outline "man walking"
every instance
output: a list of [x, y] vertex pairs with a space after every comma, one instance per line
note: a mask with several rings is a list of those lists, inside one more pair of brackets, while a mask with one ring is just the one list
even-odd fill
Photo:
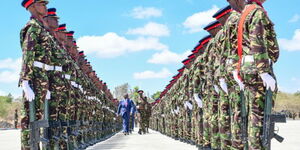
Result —
[[129, 133], [129, 123], [130, 115], [132, 104], [130, 99], [129, 98], [128, 94], [127, 94], [124, 96], [124, 100], [120, 101], [118, 108], [118, 110], [117, 114], [122, 116], [123, 122], [123, 131], [124, 135], [128, 135]]

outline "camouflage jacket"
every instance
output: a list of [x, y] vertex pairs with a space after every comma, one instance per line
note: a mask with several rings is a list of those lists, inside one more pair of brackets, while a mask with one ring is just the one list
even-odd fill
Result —
[[[276, 34], [274, 30], [274, 25], [269, 18], [263, 9], [263, 8], [256, 4], [253, 5], [257, 5], [257, 8], [250, 13], [247, 17], [244, 24], [243, 41], [243, 60], [241, 66], [241, 74], [252, 74], [271, 73], [273, 72], [272, 67], [272, 63], [276, 62], [279, 56], [279, 48], [276, 37]], [[251, 5], [247, 5], [245, 9], [246, 9]]]
[[214, 80], [215, 84], [219, 83], [218, 79], [219, 80], [221, 76], [221, 70], [224, 70], [224, 65], [225, 64], [221, 63], [221, 59], [224, 59], [225, 45], [225, 30], [223, 29], [221, 29], [216, 35], [215, 37], [214, 50], [213, 50], [215, 55], [212, 57], [215, 59], [210, 60], [212, 64], [211, 65], [211, 69], [213, 70]]
[[237, 49], [237, 29], [238, 21], [240, 17], [240, 13], [234, 10], [233, 10], [230, 15], [225, 25], [224, 24], [225, 38], [225, 52], [223, 56], [225, 56], [221, 59], [220, 63], [225, 64], [225, 66], [224, 70], [220, 70], [221, 76], [222, 77], [224, 77], [230, 74], [231, 74], [232, 71], [236, 69], [237, 65], [238, 58]]
[[41, 22], [37, 19], [33, 17], [31, 17], [31, 19], [21, 31], [20, 36], [20, 41], [23, 53], [22, 71], [21, 72], [20, 77], [20, 81], [25, 80], [30, 80], [34, 78], [33, 68], [34, 66], [34, 61], [38, 61], [42, 63], [49, 64], [50, 62], [51, 50], [51, 46], [49, 45], [51, 42], [51, 37], [47, 30], [46, 30]]

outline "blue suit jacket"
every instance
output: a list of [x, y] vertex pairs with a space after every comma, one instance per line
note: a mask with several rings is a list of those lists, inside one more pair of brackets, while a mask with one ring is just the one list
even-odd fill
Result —
[[119, 102], [118, 111], [117, 113], [123, 115], [121, 116], [125, 116], [125, 115], [129, 117], [132, 106], [132, 100], [128, 99], [127, 103], [127, 107], [126, 105], [126, 101], [125, 99]]

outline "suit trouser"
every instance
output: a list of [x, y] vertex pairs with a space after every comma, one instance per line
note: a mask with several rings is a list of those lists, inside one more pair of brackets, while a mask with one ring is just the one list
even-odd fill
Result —
[[123, 121], [123, 132], [128, 132], [129, 130], [129, 116], [126, 114], [125, 113], [122, 117]]

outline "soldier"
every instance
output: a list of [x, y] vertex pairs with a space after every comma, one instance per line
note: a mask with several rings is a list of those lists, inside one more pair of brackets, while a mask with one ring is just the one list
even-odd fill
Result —
[[[151, 105], [149, 102], [147, 102], [145, 108], [146, 114], [145, 123], [146, 121], [145, 129], [146, 127], [146, 133], [149, 133], [149, 126], [151, 115], [152, 106]], [[145, 97], [143, 98], [147, 101], [147, 97]]]
[[224, 64], [220, 63], [221, 59], [224, 57], [225, 43], [225, 34], [224, 26], [232, 10], [230, 6], [226, 6], [218, 11], [213, 17], [217, 19], [222, 25], [222, 29], [217, 33], [214, 39], [215, 40], [213, 48], [210, 53], [215, 53], [213, 60], [209, 60], [210, 66], [211, 66], [210, 70], [211, 70], [214, 77], [213, 78], [213, 84], [217, 86], [220, 89], [218, 93], [218, 100], [219, 98], [218, 107], [218, 124], [220, 139], [221, 144], [220, 147], [222, 149], [230, 149], [231, 145], [231, 137], [230, 132], [231, 134], [230, 125], [230, 105], [228, 95], [228, 88], [224, 78], [220, 78], [221, 70], [222, 69]]
[[144, 122], [146, 112], [145, 111], [146, 100], [144, 99], [143, 95], [143, 91], [141, 90], [138, 91], [139, 97], [139, 98], [136, 105], [139, 115], [138, 113], [139, 117], [139, 128], [140, 126], [138, 133], [141, 134], [143, 133], [144, 135], [146, 131], [145, 128], [145, 120]]
[[238, 32], [238, 39], [237, 46], [239, 58], [237, 68], [237, 72], [236, 76], [245, 84], [245, 100], [248, 104], [247, 108], [249, 112], [248, 121], [248, 135], [249, 149], [265, 149], [262, 145], [262, 136], [264, 112], [266, 92], [270, 89], [276, 96], [276, 79], [273, 70], [273, 64], [277, 62], [279, 55], [279, 49], [275, 31], [274, 30], [274, 25], [267, 15], [262, 5], [265, 0], [249, 0], [249, 4], [244, 8], [242, 16], [239, 21]]
[[[217, 109], [218, 111], [218, 99], [217, 101], [218, 95], [218, 91], [219, 89], [215, 86], [214, 85], [212, 81], [213, 81], [212, 70], [210, 70], [210, 64], [215, 54], [213, 50], [214, 43], [214, 39], [211, 39], [206, 48], [203, 55], [203, 61], [207, 63], [204, 66], [204, 74], [206, 78], [205, 81], [202, 86], [203, 96], [203, 121], [204, 119], [203, 126], [204, 130], [203, 134], [203, 138], [204, 142], [203, 147], [204, 149], [208, 149], [212, 148], [217, 149], [219, 146], [220, 140], [219, 142], [218, 129], [218, 124], [217, 120], [218, 116]], [[207, 30], [211, 35], [213, 37], [216, 35], [221, 28], [221, 24], [217, 21], [214, 21], [205, 27], [204, 30]]]
[[245, 4], [245, 0], [231, 0], [227, 2], [229, 2], [233, 10], [230, 15], [224, 27], [225, 35], [225, 50], [224, 57], [221, 59], [220, 64], [225, 64], [224, 70], [220, 69], [220, 78], [225, 80], [228, 87], [229, 96], [229, 100], [231, 104], [230, 108], [232, 113], [231, 116], [231, 127], [232, 145], [232, 149], [243, 149], [247, 141], [245, 141], [245, 137], [242, 136], [242, 127], [246, 125], [245, 123], [242, 123], [242, 112], [241, 114], [242, 107], [241, 96], [240, 98], [241, 91], [245, 88], [242, 82], [233, 77], [234, 73], [233, 73], [236, 68], [238, 56], [236, 52], [237, 50], [236, 46], [237, 42], [237, 31], [238, 21], [240, 17], [240, 12], [242, 12], [244, 8]]
[[195, 142], [196, 146], [200, 149], [202, 149], [203, 141], [203, 104], [202, 100], [203, 95], [201, 94], [202, 92], [200, 85], [204, 82], [202, 73], [204, 70], [203, 71], [203, 66], [204, 62], [202, 62], [203, 60], [203, 54], [206, 47], [211, 37], [212, 36], [207, 36], [205, 37], [199, 41], [199, 43], [194, 49], [197, 51], [193, 52], [196, 54], [196, 58], [194, 66], [196, 67], [192, 69], [194, 70], [193, 78], [193, 93], [194, 99], [197, 104], [197, 108], [195, 105], [194, 110], [195, 116], [194, 114], [195, 125], [194, 123], [195, 129], [194, 135], [195, 137]]
[[[35, 123], [33, 121], [44, 119], [44, 104], [45, 100], [50, 98], [50, 93], [48, 90], [49, 84], [49, 80], [46, 72], [50, 67], [49, 65], [50, 61], [49, 57], [51, 54], [51, 50], [49, 45], [50, 41], [48, 34], [49, 34], [45, 28], [46, 23], [42, 18], [47, 15], [47, 10], [46, 6], [49, 2], [46, 0], [37, 0], [33, 1], [29, 0], [23, 0], [22, 5], [24, 7], [30, 12], [32, 16], [30, 20], [26, 25], [21, 31], [21, 45], [23, 52], [22, 72], [21, 73], [19, 85], [22, 85], [24, 92], [24, 98], [22, 115], [21, 124], [21, 149], [30, 149], [30, 145], [29, 140], [33, 141], [34, 137], [30, 137], [29, 122]], [[31, 143], [33, 147], [40, 147], [35, 143]], [[39, 132], [39, 130], [35, 131], [33, 132]], [[33, 115], [29, 115], [30, 112]]]

